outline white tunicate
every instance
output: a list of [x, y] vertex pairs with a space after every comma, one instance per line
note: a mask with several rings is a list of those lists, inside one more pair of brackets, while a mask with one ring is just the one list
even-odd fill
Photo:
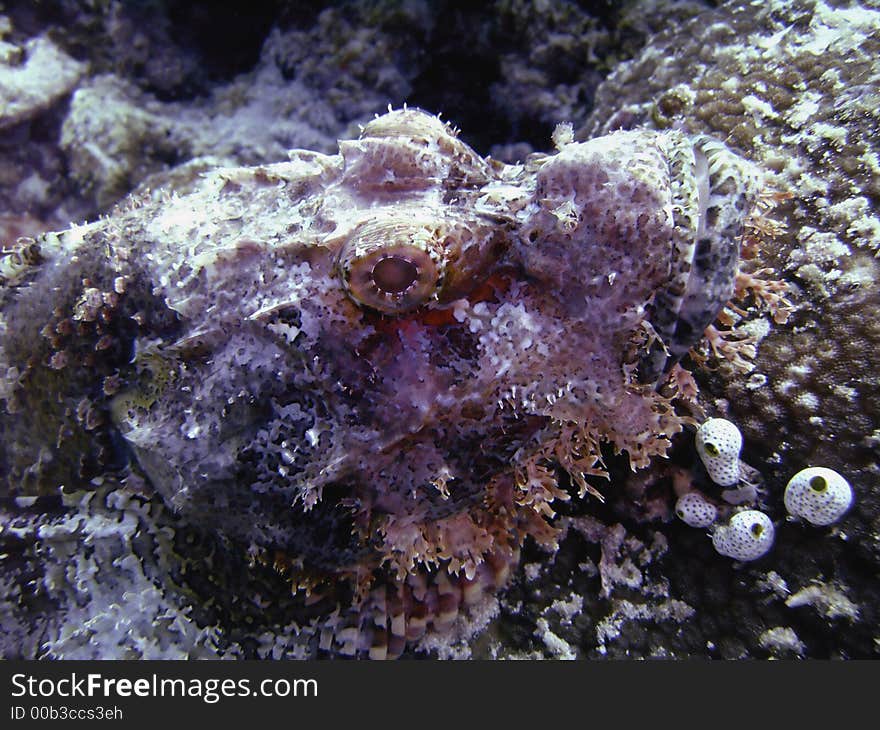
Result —
[[696, 447], [699, 455], [712, 481], [722, 486], [731, 486], [739, 482], [739, 456], [742, 446], [742, 436], [736, 425], [727, 419], [710, 418], [697, 429], [696, 440]]
[[677, 499], [675, 510], [676, 515], [689, 526], [697, 528], [705, 528], [714, 523], [717, 518], [717, 508], [699, 492], [688, 492]]
[[853, 499], [853, 493], [850, 485], [846, 479], [836, 471], [822, 467], [809, 467], [795, 474], [788, 483], [784, 493], [784, 504], [790, 514], [802, 518], [815, 525], [824, 526], [836, 522], [851, 506]]
[[766, 514], [755, 510], [745, 510], [735, 514], [727, 525], [718, 526], [712, 537], [713, 544], [717, 552], [740, 561], [750, 561], [759, 558], [768, 552], [774, 542], [775, 530], [772, 522]]

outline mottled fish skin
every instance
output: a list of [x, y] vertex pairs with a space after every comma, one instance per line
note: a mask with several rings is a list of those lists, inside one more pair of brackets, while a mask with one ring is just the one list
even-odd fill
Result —
[[720, 310], [732, 297], [739, 260], [740, 238], [745, 220], [763, 185], [762, 176], [755, 166], [746, 165], [720, 142], [704, 135], [689, 138], [677, 133], [668, 132], [667, 158], [670, 164], [675, 256], [668, 284], [657, 291], [651, 310], [650, 321], [659, 338], [640, 362], [639, 376], [642, 382], [655, 383], [701, 339], [707, 326], [713, 322]]
[[[0, 353], [4, 493], [47, 494], [129, 470], [141, 473], [180, 519], [223, 536], [250, 553], [275, 551], [295, 585], [321, 585], [338, 604], [321, 645], [348, 653], [393, 654], [425, 630], [442, 630], [476, 595], [501, 587], [527, 536], [553, 546], [552, 501], [593, 490], [584, 477], [604, 474], [599, 444], [627, 453], [634, 470], [663, 454], [684, 424], [655, 386], [693, 344], [730, 295], [737, 266], [738, 232], [760, 185], [760, 172], [715, 141], [674, 132], [623, 131], [509, 165], [481, 158], [437, 118], [413, 109], [387, 113], [367, 125], [359, 139], [341, 142], [338, 156], [293, 150], [288, 161], [254, 168], [179, 168], [167, 189], [141, 190], [104, 220], [41, 238], [39, 261], [3, 288], [3, 338]], [[376, 615], [396, 628], [377, 635]]]

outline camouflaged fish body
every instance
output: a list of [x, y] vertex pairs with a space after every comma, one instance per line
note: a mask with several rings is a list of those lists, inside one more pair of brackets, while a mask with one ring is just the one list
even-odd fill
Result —
[[43, 238], [33, 270], [19, 272], [3, 293], [3, 473], [8, 494], [45, 494], [130, 470], [141, 473], [181, 520], [225, 536], [245, 552], [275, 551], [292, 580], [336, 608], [321, 640], [323, 648], [394, 656], [425, 631], [441, 630], [480, 594], [501, 586], [526, 537], [553, 544], [552, 501], [592, 490], [585, 477], [602, 473], [600, 445], [628, 453], [634, 469], [663, 454], [682, 423], [656, 385], [699, 338], [733, 291], [741, 226], [761, 185], [758, 170], [714, 141], [673, 132], [623, 131], [508, 166], [481, 158], [436, 118], [412, 109], [378, 117], [334, 156], [298, 151], [273, 166], [177, 171], [173, 188], [140, 192], [104, 220]]

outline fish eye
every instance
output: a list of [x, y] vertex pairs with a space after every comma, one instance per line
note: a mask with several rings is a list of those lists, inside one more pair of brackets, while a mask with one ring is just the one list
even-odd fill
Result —
[[426, 223], [407, 218], [390, 218], [372, 221], [358, 227], [341, 248], [337, 268], [343, 285], [351, 297], [361, 305], [388, 314], [397, 314], [412, 310], [436, 298], [441, 283], [444, 258], [443, 241], [439, 231]]

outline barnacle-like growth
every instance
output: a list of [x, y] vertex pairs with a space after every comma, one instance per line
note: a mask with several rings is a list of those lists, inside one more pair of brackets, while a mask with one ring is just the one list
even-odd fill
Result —
[[717, 484], [724, 486], [733, 486], [740, 480], [739, 457], [742, 447], [742, 436], [737, 426], [729, 420], [717, 418], [710, 418], [698, 427], [696, 437], [696, 449], [711, 479]]
[[733, 515], [728, 524], [718, 526], [712, 536], [713, 545], [720, 554], [743, 562], [755, 560], [766, 554], [773, 545], [775, 538], [775, 528], [769, 517], [762, 512], [755, 510], [743, 510]]
[[791, 478], [786, 487], [784, 494], [784, 503], [787, 510], [791, 515], [802, 518], [815, 525], [826, 526], [838, 521], [851, 507], [853, 500], [853, 493], [849, 482], [836, 471], [823, 467], [810, 467], [800, 471]]
[[676, 516], [691, 527], [704, 528], [711, 526], [717, 520], [718, 512], [716, 506], [697, 491], [685, 493], [677, 500], [675, 508]]

